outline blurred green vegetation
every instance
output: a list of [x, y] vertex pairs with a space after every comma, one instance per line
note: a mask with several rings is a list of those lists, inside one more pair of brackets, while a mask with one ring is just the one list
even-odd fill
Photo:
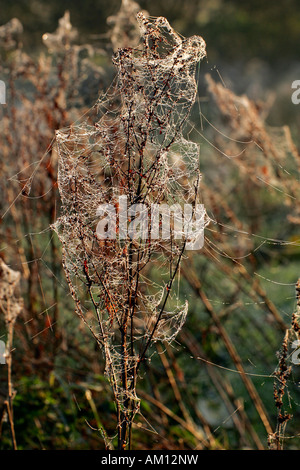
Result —
[[[246, 61], [257, 56], [272, 64], [287, 61], [297, 61], [299, 56], [297, 46], [299, 41], [300, 19], [300, 6], [298, 0], [287, 0], [283, 2], [275, 2], [271, 0], [251, 0], [244, 2], [236, 0], [212, 0], [208, 2], [204, 0], [166, 0], [162, 2], [158, 0], [140, 0], [139, 5], [153, 16], [166, 16], [175, 29], [184, 35], [202, 34], [207, 43], [208, 55], [211, 61]], [[67, 8], [70, 12], [73, 25], [79, 30], [81, 41], [91, 40], [95, 35], [104, 35], [108, 30], [106, 19], [120, 8], [120, 0], [112, 0], [108, 2], [104, 0], [66, 0], [62, 2], [58, 0], [45, 1], [41, 0], [15, 0], [11, 2], [6, 2], [1, 6], [0, 23], [3, 24], [13, 17], [17, 17], [24, 25], [24, 45], [27, 50], [40, 47], [40, 39], [43, 33], [55, 30], [58, 20]]]

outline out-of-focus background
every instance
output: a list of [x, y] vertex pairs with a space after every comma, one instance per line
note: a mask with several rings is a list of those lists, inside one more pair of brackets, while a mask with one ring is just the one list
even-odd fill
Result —
[[[299, 366], [292, 361], [292, 341], [297, 339], [297, 326], [291, 315], [297, 310], [295, 285], [300, 274], [299, 140], [300, 106], [292, 103], [292, 83], [300, 78], [299, 44], [300, 24], [300, 2], [200, 0], [140, 0], [139, 6], [151, 16], [165, 16], [174, 29], [184, 36], [201, 35], [206, 41], [207, 57], [197, 70], [199, 96], [191, 118], [189, 137], [200, 145], [200, 164], [203, 175], [202, 198], [212, 222], [206, 233], [205, 249], [183, 263], [181, 275], [182, 297], [189, 299], [189, 313], [186, 324], [173, 346], [162, 344], [142, 372], [140, 385], [141, 411], [133, 431], [135, 449], [262, 449], [278, 447], [299, 449]], [[12, 269], [21, 273], [18, 299], [22, 298], [23, 306], [14, 325], [14, 335], [10, 337], [9, 322], [2, 311], [0, 338], [12, 348], [12, 391], [7, 383], [7, 365], [0, 365], [1, 449], [11, 449], [12, 422], [5, 404], [7, 393], [13, 403], [15, 442], [20, 449], [103, 449], [102, 435], [94, 429], [104, 426], [109, 436], [114, 436], [116, 417], [110, 390], [99, 355], [87, 331], [76, 316], [61, 267], [60, 244], [49, 227], [57, 218], [60, 203], [56, 184], [57, 158], [49, 147], [57, 129], [68, 126], [91, 108], [100, 94], [108, 88], [116, 73], [110, 59], [117, 47], [138, 45], [133, 16], [138, 9], [134, 2], [113, 0], [57, 1], [22, 0], [2, 3], [0, 15], [0, 79], [7, 83], [6, 104], [0, 106], [0, 257]], [[288, 328], [292, 331], [287, 342], [288, 352], [284, 356], [283, 339]]]
[[[237, 93], [247, 92], [250, 98], [265, 98], [267, 92], [276, 93], [276, 110], [268, 118], [277, 126], [288, 120], [292, 122], [297, 114], [289, 99], [291, 81], [296, 80], [299, 73], [299, 57], [297, 45], [299, 40], [300, 20], [300, 9], [297, 0], [290, 0], [283, 3], [266, 0], [262, 2], [253, 0], [248, 2], [213, 0], [207, 2], [200, 0], [168, 0], [164, 2], [143, 0], [138, 3], [153, 16], [166, 16], [176, 31], [186, 36], [200, 34], [205, 38], [207, 45], [208, 63], [210, 67], [216, 66], [225, 77], [227, 85]], [[24, 28], [22, 39], [24, 49], [32, 54], [40, 52], [43, 48], [41, 38], [46, 31], [52, 32], [56, 29], [58, 21], [66, 10], [70, 11], [72, 23], [79, 33], [78, 39], [80, 43], [100, 44], [105, 47], [105, 36], [109, 31], [110, 26], [106, 19], [116, 14], [120, 7], [120, 0], [113, 0], [109, 2], [102, 0], [82, 2], [78, 1], [54, 1], [46, 2], [33, 0], [6, 2], [1, 9], [1, 24], [5, 23], [14, 17], [20, 19]]]

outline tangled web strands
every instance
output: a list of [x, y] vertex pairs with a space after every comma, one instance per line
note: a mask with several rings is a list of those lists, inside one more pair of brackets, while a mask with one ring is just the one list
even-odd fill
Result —
[[[135, 388], [127, 384], [133, 379], [139, 364], [152, 340], [172, 341], [184, 322], [187, 312], [187, 305], [181, 305], [171, 287], [187, 242], [183, 228], [184, 224], [174, 218], [169, 227], [169, 237], [150, 237], [149, 219], [143, 217], [153, 205], [181, 206], [189, 204], [195, 211], [199, 205], [199, 146], [183, 138], [183, 128], [196, 96], [195, 66], [205, 55], [205, 42], [201, 37], [183, 38], [176, 34], [164, 18], [146, 19], [140, 12], [137, 17], [143, 38], [141, 48], [119, 49], [114, 58], [118, 73], [117, 85], [101, 96], [93, 109], [98, 111], [96, 117], [91, 114], [82, 122], [57, 132], [59, 163], [58, 183], [62, 204], [62, 214], [54, 226], [62, 243], [64, 269], [80, 316], [89, 327], [105, 354], [108, 375], [112, 378], [116, 396], [121, 402], [120, 394], [128, 393]], [[120, 213], [120, 196], [126, 199], [128, 209], [137, 203], [143, 205], [139, 215], [126, 216], [126, 223], [137, 228], [143, 226], [145, 230], [138, 236], [121, 236], [121, 216], [107, 220], [108, 233], [112, 228], [110, 239], [98, 235], [99, 207], [109, 207]], [[202, 207], [203, 227], [209, 222]], [[155, 273], [150, 282], [149, 271], [155, 264]]]

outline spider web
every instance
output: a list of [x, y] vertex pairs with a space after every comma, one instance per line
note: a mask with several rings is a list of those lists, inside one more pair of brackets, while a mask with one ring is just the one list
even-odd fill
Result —
[[[140, 12], [137, 16], [143, 38], [142, 47], [119, 49], [114, 58], [118, 73], [116, 84], [98, 100], [95, 107], [96, 115], [86, 116], [84, 121], [56, 132], [59, 161], [58, 183], [62, 206], [62, 215], [53, 226], [63, 246], [63, 265], [79, 316], [88, 326], [104, 352], [107, 371], [118, 403], [123, 407], [137, 401], [134, 383], [137, 368], [151, 342], [161, 340], [170, 343], [176, 336], [184, 323], [188, 310], [170, 290], [187, 242], [183, 228], [179, 229], [175, 215], [168, 239], [145, 237], [121, 237], [121, 222], [114, 226], [117, 235], [110, 239], [98, 237], [97, 226], [98, 207], [119, 207], [118, 198], [126, 196], [129, 206], [143, 204], [142, 212], [154, 205], [158, 208], [160, 204], [190, 204], [196, 211], [199, 198], [199, 187], [201, 176], [199, 170], [199, 148], [196, 144], [185, 139], [183, 135], [184, 124], [195, 101], [197, 90], [195, 75], [196, 64], [205, 56], [205, 43], [201, 37], [182, 39], [173, 30], [165, 18], [148, 19]], [[152, 281], [148, 275], [150, 260], [159, 263], [156, 282]], [[95, 315], [93, 323], [86, 321], [86, 311], [94, 307]], [[131, 373], [130, 384], [124, 388], [124, 367]], [[203, 229], [210, 222], [202, 208]], [[166, 301], [169, 297], [173, 305], [170, 311], [165, 310]], [[134, 213], [130, 224], [138, 224]], [[128, 336], [128, 341], [122, 335]]]

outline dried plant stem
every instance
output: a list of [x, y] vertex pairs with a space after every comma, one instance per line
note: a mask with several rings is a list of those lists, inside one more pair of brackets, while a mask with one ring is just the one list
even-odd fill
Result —
[[[195, 211], [203, 217], [203, 228], [210, 223], [198, 193], [201, 176], [199, 169], [199, 146], [183, 138], [183, 129], [196, 98], [197, 88], [195, 77], [195, 65], [206, 55], [204, 39], [197, 36], [183, 40], [174, 32], [165, 18], [147, 19], [142, 12], [136, 15], [144, 43], [141, 47], [119, 49], [113, 59], [118, 71], [118, 80], [115, 87], [99, 100], [94, 108], [101, 116], [90, 116], [90, 120], [56, 132], [59, 161], [58, 183], [62, 204], [62, 215], [54, 225], [63, 247], [63, 265], [71, 293], [76, 303], [78, 314], [91, 331], [106, 359], [106, 372], [112, 385], [117, 411], [118, 450], [126, 450], [132, 447], [132, 422], [139, 408], [136, 386], [141, 365], [147, 363], [147, 354], [155, 341], [172, 342], [184, 323], [187, 313], [187, 302], [182, 302], [172, 288], [187, 246], [197, 240], [196, 232], [185, 234], [183, 228], [190, 224], [185, 213], [181, 219], [181, 232], [178, 237], [177, 214], [169, 225], [169, 237], [153, 236], [148, 217], [154, 207], [174, 207], [189, 205], [193, 218]], [[150, 264], [158, 267], [158, 275], [155, 281], [149, 276]], [[133, 225], [146, 228], [142, 233], [132, 234]], [[122, 221], [120, 210], [125, 198], [127, 211]], [[146, 214], [148, 219], [145, 224], [138, 219]], [[166, 311], [171, 299], [175, 303], [170, 311]], [[86, 318], [92, 308], [93, 322]], [[107, 226], [101, 226], [106, 213]], [[108, 231], [101, 232], [103, 227], [109, 227]], [[114, 213], [107, 214], [108, 206]], [[137, 208], [137, 213], [128, 212]]]
[[13, 389], [12, 378], [12, 354], [11, 354], [13, 342], [13, 332], [14, 326], [11, 320], [7, 325], [8, 329], [7, 334], [7, 352], [6, 356], [7, 368], [7, 372], [8, 394], [7, 399], [5, 402], [7, 410], [8, 418], [10, 427], [12, 443], [13, 450], [17, 450], [17, 445], [14, 425], [13, 408], [13, 401], [15, 393]]
[[[259, 450], [264, 450], [264, 447], [247, 416], [243, 409], [239, 405], [238, 400], [235, 396], [232, 388], [228, 381], [222, 377], [216, 370], [214, 366], [209, 361], [205, 362], [207, 370], [212, 382], [214, 385], [233, 420], [243, 442], [249, 445], [246, 439], [245, 432], [245, 428], [246, 428], [253, 440], [253, 441]], [[205, 353], [192, 335], [185, 331], [180, 332], [180, 338], [196, 360], [199, 357], [206, 359]], [[238, 412], [234, 413], [237, 408]]]
[[247, 375], [242, 364], [242, 361], [235, 347], [220, 320], [217, 314], [214, 310], [211, 303], [207, 297], [204, 291], [200, 281], [196, 275], [194, 270], [191, 268], [192, 260], [190, 260], [188, 275], [186, 275], [186, 271], [184, 267], [182, 268], [182, 272], [188, 280], [191, 286], [201, 299], [206, 310], [209, 314], [214, 322], [231, 358], [240, 374], [247, 390], [256, 408], [261, 420], [263, 423], [268, 434], [273, 432], [265, 408], [259, 395], [251, 380]]
[[166, 415], [173, 419], [177, 422], [185, 429], [191, 433], [198, 441], [198, 447], [201, 451], [205, 448], [210, 448], [209, 444], [204, 435], [201, 431], [195, 428], [191, 423], [187, 422], [167, 407], [162, 403], [150, 395], [143, 391], [139, 390], [139, 395], [154, 405], [159, 409]]

